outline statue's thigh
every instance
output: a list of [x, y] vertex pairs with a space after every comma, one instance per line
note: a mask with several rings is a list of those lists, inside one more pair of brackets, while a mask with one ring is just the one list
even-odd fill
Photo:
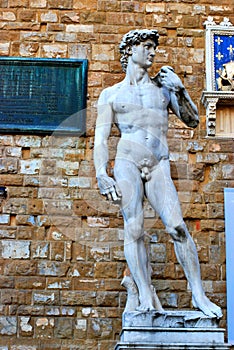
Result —
[[134, 164], [125, 160], [117, 160], [115, 163], [114, 173], [115, 179], [120, 189], [122, 195], [121, 208], [125, 219], [134, 217], [138, 217], [143, 214], [142, 203], [144, 194], [143, 185], [139, 170]]
[[164, 170], [162, 166], [162, 168], [152, 172], [152, 176], [150, 181], [146, 185], [146, 194], [149, 201], [153, 208], [158, 214], [161, 218], [165, 226], [175, 227], [181, 224], [183, 220], [179, 201], [177, 192], [169, 172]]

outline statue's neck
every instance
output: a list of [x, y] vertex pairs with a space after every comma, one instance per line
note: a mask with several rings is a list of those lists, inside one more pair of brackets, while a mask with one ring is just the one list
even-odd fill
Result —
[[130, 60], [129, 60], [126, 72], [125, 82], [129, 84], [130, 85], [139, 85], [147, 83], [151, 82], [146, 68], [141, 67]]

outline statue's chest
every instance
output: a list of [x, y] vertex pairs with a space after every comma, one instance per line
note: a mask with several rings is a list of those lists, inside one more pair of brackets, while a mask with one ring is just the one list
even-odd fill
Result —
[[113, 102], [113, 109], [115, 113], [128, 113], [132, 112], [136, 110], [148, 109], [152, 109], [154, 110], [160, 108], [165, 110], [167, 102], [160, 89], [151, 84], [146, 84], [142, 86], [132, 86], [120, 88], [114, 97]]

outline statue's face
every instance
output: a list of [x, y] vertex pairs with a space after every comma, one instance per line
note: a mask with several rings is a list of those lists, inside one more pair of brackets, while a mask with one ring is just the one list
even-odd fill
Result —
[[155, 55], [156, 45], [153, 40], [149, 39], [146, 40], [137, 45], [133, 45], [132, 50], [132, 55], [131, 55], [133, 62], [144, 68], [149, 68], [153, 63]]

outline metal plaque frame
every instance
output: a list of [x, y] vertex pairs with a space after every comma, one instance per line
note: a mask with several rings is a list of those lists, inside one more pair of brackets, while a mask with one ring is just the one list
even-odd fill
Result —
[[32, 58], [10, 57], [0, 57], [0, 133], [29, 133], [50, 134], [54, 132], [62, 133], [83, 134], [85, 130], [86, 107], [87, 87], [87, 70], [88, 62], [84, 59], [60, 59]]

